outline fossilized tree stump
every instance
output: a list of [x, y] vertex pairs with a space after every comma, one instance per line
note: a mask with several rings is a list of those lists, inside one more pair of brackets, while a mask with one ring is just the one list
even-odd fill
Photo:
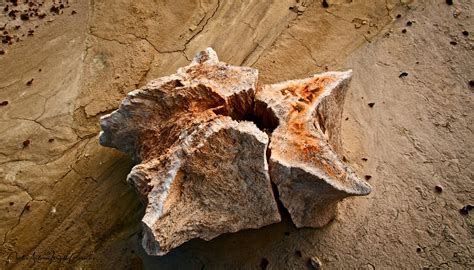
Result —
[[[135, 188], [147, 209], [142, 221], [144, 229], [143, 246], [149, 255], [162, 255], [192, 238], [212, 239], [223, 233], [232, 232], [250, 228], [258, 228], [281, 221], [275, 198], [276, 195], [288, 210], [296, 226], [321, 227], [335, 217], [337, 202], [348, 196], [369, 194], [370, 186], [358, 178], [352, 170], [341, 161], [340, 123], [344, 98], [351, 72], [334, 72], [317, 75], [311, 78], [263, 86], [257, 90], [258, 71], [252, 68], [230, 66], [219, 61], [214, 51], [209, 48], [197, 55], [190, 65], [179, 69], [176, 74], [152, 81], [140, 89], [130, 92], [116, 111], [101, 118], [100, 144], [126, 152], [138, 163], [126, 178]], [[271, 181], [276, 185], [278, 193], [273, 195]]]

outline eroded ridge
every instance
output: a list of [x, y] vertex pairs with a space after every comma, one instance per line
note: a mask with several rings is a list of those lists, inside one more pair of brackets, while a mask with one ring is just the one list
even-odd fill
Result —
[[[335, 72], [318, 75], [311, 78], [264, 86], [257, 90], [257, 70], [246, 67], [236, 67], [220, 62], [212, 49], [208, 48], [196, 56], [190, 65], [179, 69], [176, 74], [154, 80], [140, 89], [130, 92], [116, 111], [101, 118], [101, 128], [100, 143], [127, 153], [138, 163], [126, 178], [135, 188], [146, 207], [146, 213], [142, 220], [144, 230], [143, 245], [149, 255], [162, 255], [185, 242], [195, 238], [209, 240], [221, 234], [251, 228], [257, 228], [281, 221], [280, 216], [272, 189], [271, 182], [276, 184], [280, 199], [289, 212], [296, 226], [321, 227], [335, 217], [337, 202], [348, 196], [369, 194], [370, 186], [358, 178], [352, 170], [340, 160], [340, 118], [350, 72]], [[253, 120], [263, 131], [247, 118]]]

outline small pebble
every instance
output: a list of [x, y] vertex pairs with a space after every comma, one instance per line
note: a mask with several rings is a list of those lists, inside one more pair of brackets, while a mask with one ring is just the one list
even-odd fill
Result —
[[412, 21], [409, 21], [405, 24], [408, 26], [412, 26]]
[[474, 87], [474, 80], [470, 80], [469, 83], [468, 83], [470, 87]]
[[7, 101], [2, 101], [1, 103], [0, 101], [0, 106], [4, 106], [8, 105], [9, 102]]
[[301, 257], [302, 257], [302, 252], [300, 250], [296, 250], [295, 253], [296, 256]]
[[400, 78], [408, 76], [408, 73], [407, 72], [403, 72], [399, 75], [399, 79]]
[[368, 106], [372, 108], [373, 108], [375, 104], [373, 101], [372, 103], [368, 103]]
[[47, 141], [50, 143], [54, 142], [54, 138], [51, 138]]
[[463, 207], [459, 210], [462, 215], [468, 215], [470, 210], [472, 210], [474, 207], [473, 205], [467, 205]]
[[396, 18], [401, 18], [402, 15], [401, 14], [397, 14]]
[[362, 158], [362, 161], [366, 162], [368, 159], [366, 158]]
[[30, 86], [30, 84], [31, 86], [34, 80], [33, 78], [27, 82], [26, 85]]
[[320, 270], [322, 266], [321, 262], [320, 261], [317, 257], [311, 257], [308, 261], [308, 265], [310, 269], [315, 270]]
[[6, 52], [2, 49], [0, 49], [0, 55], [4, 55], [5, 53]]
[[269, 264], [269, 263], [268, 259], [264, 258], [262, 258], [260, 264], [260, 268], [263, 270], [267, 269], [267, 268]]
[[9, 202], [9, 205], [12, 206], [14, 205], [14, 202]]
[[365, 175], [365, 178], [367, 181], [371, 179], [373, 177], [370, 175]]
[[423, 250], [419, 247], [417, 247], [416, 250], [417, 253], [419, 253]]
[[329, 5], [326, 0], [323, 0], [322, 3], [323, 8], [328, 8], [329, 6]]
[[450, 44], [454, 46], [458, 45], [457, 44], [457, 42], [455, 41], [451, 41]]
[[440, 185], [436, 185], [435, 188], [436, 192], [440, 193], [444, 190], [443, 189]]
[[408, 31], [405, 29], [404, 29], [400, 32], [405, 33]]
[[453, 1], [451, 0], [446, 0], [446, 4], [451, 5], [453, 5]]
[[465, 36], [469, 36], [469, 32], [465, 30], [461, 33]]
[[28, 147], [30, 145], [31, 141], [29, 139], [24, 141], [23, 142], [23, 147]]

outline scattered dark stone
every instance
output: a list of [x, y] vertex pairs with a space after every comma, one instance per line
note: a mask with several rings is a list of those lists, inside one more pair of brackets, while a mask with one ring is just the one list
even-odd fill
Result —
[[9, 202], [9, 205], [12, 206], [14, 205], [14, 202]]
[[291, 10], [295, 9], [295, 6], [291, 6], [290, 5], [289, 10]]
[[13, 28], [16, 30], [17, 30], [22, 26], [18, 25], [17, 25]]
[[465, 36], [469, 36], [469, 32], [465, 30], [461, 33]]
[[16, 19], [16, 14], [14, 10], [13, 10], [9, 12], [8, 15], [10, 17], [13, 19]]
[[30, 144], [32, 142], [28, 139], [24, 141], [23, 142], [23, 147], [28, 147]]
[[51, 138], [47, 141], [50, 143], [54, 142], [55, 139], [53, 138]]
[[260, 268], [263, 270], [267, 269], [267, 268], [269, 264], [269, 263], [268, 259], [264, 258], [262, 258], [260, 264]]
[[6, 43], [4, 44], [9, 43], [11, 42], [11, 36], [7, 35], [6, 35], [2, 37], [2, 43]]
[[29, 15], [26, 13], [24, 13], [20, 15], [20, 19], [25, 21], [28, 20], [29, 20]]
[[302, 257], [302, 252], [300, 250], [296, 250], [295, 253], [296, 256], [301, 257]]
[[59, 8], [62, 9], [64, 8], [64, 4], [60, 4]]
[[469, 83], [468, 83], [470, 87], [474, 87], [474, 80], [470, 80]]
[[9, 7], [7, 4], [4, 8], [4, 12], [8, 12], [9, 8]]
[[401, 14], [397, 14], [396, 18], [401, 18]]
[[30, 210], [30, 205], [26, 205], [25, 208], [26, 210]]
[[469, 210], [473, 209], [472, 208], [472, 205], [471, 207], [466, 206], [462, 207], [459, 211], [462, 215], [467, 215], [469, 214]]
[[368, 159], [366, 158], [362, 158], [362, 161], [366, 162]]
[[346, 121], [349, 120], [349, 117], [346, 117], [345, 119]]
[[373, 177], [370, 175], [365, 175], [365, 178], [367, 181], [371, 179]]
[[290, 234], [290, 232], [284, 232], [285, 237], [286, 236], [289, 236]]
[[417, 247], [416, 250], [417, 253], [419, 253], [423, 250], [419, 247]]
[[7, 101], [2, 101], [1, 103], [0, 101], [0, 106], [4, 106], [8, 105], [9, 102]]
[[38, 14], [38, 18], [41, 19], [45, 18], [46, 17], [46, 13], [40, 13], [42, 14]]
[[409, 21], [405, 24], [408, 26], [412, 26], [412, 21]]
[[72, 10], [71, 15], [74, 15], [78, 13], [74, 10]]
[[345, 162], [347, 162], [347, 158], [344, 156], [343, 155], [342, 160]]
[[446, 0], [446, 4], [451, 5], [453, 5], [453, 1], [451, 0]]
[[415, 64], [419, 64], [421, 62], [417, 61], [416, 60]]
[[373, 108], [375, 104], [374, 102], [370, 102], [372, 103], [368, 103], [368, 106], [371, 108]]
[[41, 67], [38, 71], [39, 72], [41, 72], [42, 71]]
[[399, 79], [400, 78], [408, 76], [408, 73], [407, 72], [403, 72], [399, 75]]
[[322, 266], [322, 265], [319, 259], [315, 257], [313, 257], [308, 259], [308, 265], [309, 269], [316, 270], [320, 270]]
[[435, 188], [436, 192], [440, 193], [444, 190], [443, 189], [440, 185], [436, 185]]
[[50, 9], [51, 12], [54, 13], [59, 14], [60, 9], [58, 7], [54, 6], [53, 5]]
[[322, 3], [323, 8], [328, 8], [329, 6], [329, 5], [326, 0], [323, 0]]
[[400, 32], [405, 33], [408, 31], [405, 29], [404, 29]]
[[31, 86], [34, 80], [33, 78], [26, 83], [27, 86]]
[[450, 44], [454, 46], [458, 45], [457, 44], [457, 42], [455, 41], [451, 41]]
[[5, 53], [6, 52], [2, 49], [0, 49], [0, 55], [4, 55]]

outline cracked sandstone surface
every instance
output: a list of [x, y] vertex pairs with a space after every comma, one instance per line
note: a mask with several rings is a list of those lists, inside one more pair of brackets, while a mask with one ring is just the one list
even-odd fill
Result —
[[[32, 262], [18, 259], [14, 256], [51, 253], [92, 255], [90, 260], [74, 260], [66, 266], [63, 261], [36, 261], [33, 268], [62, 268], [66, 267], [99, 268], [221, 269], [225, 268], [254, 269], [266, 264], [268, 269], [307, 269], [307, 258], [317, 256], [326, 269], [409, 269], [430, 268], [473, 269], [472, 214], [461, 215], [458, 209], [473, 202], [472, 88], [467, 83], [474, 78], [472, 67], [472, 1], [454, 1], [453, 5], [423, 1], [329, 1], [329, 7], [324, 9], [319, 1], [258, 1], [241, 4], [227, 1], [174, 1], [170, 2], [107, 0], [103, 1], [71, 1], [67, 11], [50, 22], [31, 19], [27, 25], [40, 25], [32, 36], [12, 45], [2, 44], [0, 59], [0, 105], [0, 114], [2, 142], [0, 146], [0, 232], [3, 238], [0, 250], [1, 268], [32, 268]], [[283, 213], [282, 222], [259, 229], [223, 235], [210, 241], [192, 240], [161, 258], [149, 257], [140, 247], [139, 224], [145, 210], [125, 179], [133, 164], [124, 154], [98, 146], [98, 117], [115, 110], [128, 91], [144, 86], [148, 80], [173, 73], [178, 67], [186, 65], [191, 56], [211, 45], [224, 62], [258, 68], [263, 84], [304, 77], [327, 70], [354, 69], [351, 85], [344, 107], [341, 137], [343, 155], [359, 175], [366, 175], [375, 192], [367, 197], [342, 202], [339, 216], [325, 228], [296, 230], [288, 214]], [[434, 190], [436, 184], [444, 188], [441, 194]], [[409, 76], [398, 78], [405, 71]], [[2, 9], [7, 1], [0, 1]]]

